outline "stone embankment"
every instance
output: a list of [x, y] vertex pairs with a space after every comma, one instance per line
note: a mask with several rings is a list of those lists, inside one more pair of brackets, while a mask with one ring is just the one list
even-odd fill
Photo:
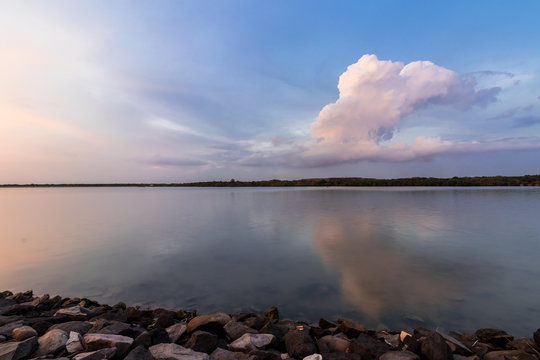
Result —
[[128, 307], [121, 302], [113, 306], [104, 305], [88, 299], [43, 296], [34, 298], [32, 291], [15, 294], [5, 291], [0, 294], [0, 360], [8, 360], [56, 358], [79, 360], [123, 359], [134, 360], [283, 360], [288, 358], [310, 360], [540, 360], [540, 329], [535, 332], [532, 339], [517, 339], [500, 329], [480, 329], [473, 334], [445, 333], [419, 328], [410, 333], [403, 331], [373, 331], [351, 321], [339, 320], [335, 323], [322, 319], [316, 324], [280, 319], [276, 308], [269, 308], [262, 314], [245, 313], [232, 315], [223, 313], [198, 315], [194, 312]]

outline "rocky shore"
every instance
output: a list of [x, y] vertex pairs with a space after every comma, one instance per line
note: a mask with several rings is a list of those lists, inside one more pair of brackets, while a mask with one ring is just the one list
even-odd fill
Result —
[[480, 329], [471, 334], [452, 332], [448, 333], [422, 328], [409, 332], [396, 330], [370, 330], [357, 323], [342, 319], [333, 322], [323, 319], [316, 324], [280, 319], [276, 307], [269, 308], [262, 314], [245, 313], [235, 314], [220, 313], [201, 315], [190, 311], [127, 307], [123, 302], [110, 306], [84, 298], [67, 298], [45, 295], [36, 298], [31, 291], [14, 294], [9, 291], [0, 292], [0, 360], [47, 359], [99, 360], [103, 359], [152, 360], [282, 360], [289, 358], [311, 360], [540, 360], [540, 328], [529, 338], [516, 339], [501, 329]]

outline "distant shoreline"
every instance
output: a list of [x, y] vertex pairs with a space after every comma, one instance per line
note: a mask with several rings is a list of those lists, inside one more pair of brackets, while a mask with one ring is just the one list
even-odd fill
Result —
[[293, 180], [281, 180], [277, 179], [253, 181], [240, 181], [233, 179], [229, 181], [215, 181], [180, 183], [83, 183], [39, 184], [0, 184], [0, 188], [32, 188], [55, 187], [294, 187], [331, 187], [340, 186], [363, 187], [409, 186], [450, 187], [507, 186], [540, 186], [540, 175], [524, 175], [522, 176], [488, 176], [443, 178], [425, 177], [414, 177], [408, 178], [386, 179], [351, 177], [313, 178]]

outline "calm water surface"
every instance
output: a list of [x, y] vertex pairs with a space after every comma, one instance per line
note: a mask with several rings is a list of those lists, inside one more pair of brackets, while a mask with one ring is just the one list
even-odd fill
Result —
[[517, 335], [528, 336], [540, 326], [540, 188], [124, 188], [50, 188], [46, 189], [0, 189], [0, 288], [15, 291], [33, 289], [36, 294], [46, 293], [90, 297], [110, 304], [118, 302], [174, 308], [197, 309], [201, 312], [263, 311], [268, 306], [277, 305], [283, 317], [316, 321], [322, 316], [332, 320], [343, 317], [359, 321], [370, 327], [411, 328], [422, 326], [468, 331], [481, 327], [501, 327]]

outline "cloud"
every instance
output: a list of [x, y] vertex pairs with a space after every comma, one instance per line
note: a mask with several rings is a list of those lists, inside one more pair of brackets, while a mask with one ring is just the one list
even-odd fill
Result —
[[514, 127], [518, 128], [521, 127], [528, 127], [533, 126], [540, 123], [540, 116], [524, 116], [518, 118], [514, 120]]
[[152, 166], [172, 166], [176, 167], [197, 166], [201, 166], [208, 165], [208, 163], [204, 161], [186, 158], [170, 157], [166, 157], [158, 155], [155, 155], [149, 158], [140, 160], [138, 161]]

